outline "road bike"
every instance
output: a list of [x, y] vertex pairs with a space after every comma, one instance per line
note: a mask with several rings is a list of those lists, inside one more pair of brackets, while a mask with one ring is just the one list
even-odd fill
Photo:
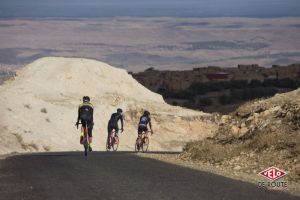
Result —
[[109, 151], [112, 149], [113, 151], [117, 151], [119, 143], [119, 138], [117, 134], [116, 133], [115, 129], [113, 129], [110, 134], [110, 137], [107, 138], [106, 146], [106, 150]]
[[152, 131], [144, 131], [140, 134], [139, 134], [136, 140], [135, 145], [135, 152], [139, 152], [141, 150], [142, 152], [146, 152], [148, 151], [149, 143], [150, 142], [149, 139], [148, 133]]
[[[85, 128], [84, 126], [81, 126], [81, 134], [82, 132], [84, 133], [83, 136], [80, 137], [80, 142], [84, 147], [84, 155], [87, 156], [87, 153], [89, 149], [90, 140], [89, 139], [88, 131], [87, 122], [85, 122], [85, 126], [86, 124]], [[83, 123], [79, 123], [77, 126], [77, 130], [78, 129], [78, 125]]]

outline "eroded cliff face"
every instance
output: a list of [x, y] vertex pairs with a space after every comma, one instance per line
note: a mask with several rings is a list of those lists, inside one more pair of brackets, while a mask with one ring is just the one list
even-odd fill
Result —
[[152, 115], [153, 127], [155, 134], [151, 136], [150, 150], [154, 151], [161, 150], [176, 151], [181, 150], [185, 142], [210, 136], [216, 129], [216, 124], [210, 120], [212, 116], [208, 114], [172, 106], [166, 104], [161, 96], [148, 90], [131, 77], [125, 70], [119, 69], [98, 61], [93, 60], [76, 58], [47, 57], [39, 59], [20, 70], [15, 78], [5, 82], [0, 88], [0, 119], [1, 123], [0, 128], [0, 153], [35, 151], [65, 151], [82, 150], [79, 140], [79, 131], [74, 127], [77, 117], [77, 110], [83, 95], [91, 96], [91, 101], [94, 105], [94, 140], [93, 144], [94, 150], [104, 150], [107, 133], [107, 123], [111, 115], [119, 107], [124, 110], [125, 130], [120, 136], [120, 150], [133, 150], [136, 136], [139, 117], [146, 108]]

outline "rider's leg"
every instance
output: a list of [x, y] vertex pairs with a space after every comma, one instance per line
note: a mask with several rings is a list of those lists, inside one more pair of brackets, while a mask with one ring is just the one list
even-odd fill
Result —
[[141, 136], [143, 131], [143, 127], [139, 126], [138, 129], [138, 136], [139, 142], [140, 144]]
[[119, 129], [117, 125], [114, 129], [115, 129], [115, 137], [118, 137]]
[[84, 133], [85, 128], [86, 124], [83, 120], [81, 120], [82, 126], [81, 125], [80, 139], [80, 144], [82, 144], [83, 143]]
[[82, 142], [84, 134], [84, 129], [85, 128], [81, 127], [80, 138], [80, 144], [82, 144]]
[[[114, 128], [111, 126], [110, 125], [108, 132], [108, 136], [109, 140], [111, 139], [111, 135], [113, 131]], [[112, 141], [108, 141], [110, 142]]]
[[92, 139], [92, 132], [93, 126], [92, 122], [88, 124], [88, 128], [89, 142], [89, 150], [92, 151], [92, 145], [91, 147]]
[[142, 136], [142, 140], [144, 143], [144, 139], [146, 134], [148, 130], [148, 128], [146, 127], [144, 127]]
[[109, 124], [108, 126], [108, 133], [107, 140], [108, 148], [110, 148], [111, 140], [111, 136], [110, 138], [111, 134], [111, 133], [113, 129]]
[[139, 150], [141, 146], [142, 138], [141, 140], [142, 136], [142, 133], [138, 132], [138, 136], [137, 140], [138, 142], [137, 149]]

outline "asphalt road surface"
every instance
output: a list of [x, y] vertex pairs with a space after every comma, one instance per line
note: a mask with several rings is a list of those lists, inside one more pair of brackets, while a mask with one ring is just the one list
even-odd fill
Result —
[[46, 153], [22, 155], [15, 156], [0, 160], [0, 199], [7, 200], [92, 200], [163, 200], [167, 199], [172, 200], [182, 200], [186, 199], [191, 200], [197, 199], [218, 200], [232, 199], [241, 200], [252, 200], [276, 199], [281, 200], [300, 199], [299, 197], [292, 196], [281, 192], [271, 192], [257, 187], [256, 185], [230, 179], [216, 175], [170, 164], [146, 158], [138, 157], [134, 153], [126, 152], [94, 152], [87, 157], [84, 157], [82, 152], [64, 152], [62, 153]]

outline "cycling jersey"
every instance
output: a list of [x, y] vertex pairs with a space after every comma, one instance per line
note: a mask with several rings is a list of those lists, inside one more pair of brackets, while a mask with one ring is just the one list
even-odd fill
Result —
[[123, 118], [121, 114], [119, 113], [113, 113], [111, 116], [111, 117], [108, 123], [108, 134], [109, 136], [111, 132], [114, 128], [117, 134], [119, 129], [118, 125], [118, 122], [120, 119], [121, 123], [121, 129], [123, 129]]
[[123, 128], [123, 118], [121, 114], [117, 113], [113, 113], [111, 116], [110, 121], [109, 119], [109, 124], [114, 125], [118, 126], [116, 125], [118, 125], [118, 121], [121, 120], [121, 124]]
[[81, 121], [83, 127], [87, 127], [88, 129], [88, 133], [89, 137], [92, 137], [93, 121], [93, 105], [91, 103], [85, 102], [81, 104], [80, 103], [78, 110], [78, 117], [77, 122]]
[[78, 119], [81, 119], [81, 121], [89, 121], [93, 122], [93, 105], [90, 103], [83, 103], [79, 105], [78, 112]]
[[139, 126], [147, 127], [148, 123], [151, 123], [151, 118], [147, 116], [142, 116], [140, 119]]
[[140, 119], [138, 127], [138, 134], [142, 134], [143, 132], [147, 132], [148, 130], [147, 125], [149, 124], [150, 129], [152, 130], [151, 120], [150, 116], [144, 115], [140, 117]]

